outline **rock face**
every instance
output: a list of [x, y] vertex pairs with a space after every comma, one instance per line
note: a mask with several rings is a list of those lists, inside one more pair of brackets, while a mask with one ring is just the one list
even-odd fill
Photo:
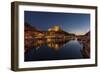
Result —
[[90, 31], [86, 33], [85, 36], [90, 36]]
[[31, 32], [36, 30], [33, 28], [32, 29], [32, 25], [31, 27], [28, 23], [25, 23], [24, 30], [25, 34], [24, 32], [24, 37], [25, 41], [24, 42], [25, 46], [24, 44], [25, 51], [28, 50], [29, 47], [32, 47], [32, 45], [31, 45], [33, 41], [32, 42], [33, 36], [33, 32]]
[[85, 39], [84, 37], [85, 41], [83, 43], [84, 46], [83, 51], [83, 55], [86, 57], [90, 58], [90, 32], [89, 32], [84, 35]]
[[78, 36], [78, 40], [83, 44], [83, 50], [81, 51], [83, 55], [84, 58], [90, 58], [90, 31], [88, 32], [84, 35], [82, 36]]

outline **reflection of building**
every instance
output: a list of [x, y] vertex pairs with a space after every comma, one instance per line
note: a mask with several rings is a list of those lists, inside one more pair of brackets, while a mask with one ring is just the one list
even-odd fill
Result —
[[[40, 49], [38, 48], [42, 47], [46, 45], [50, 48], [56, 51], [60, 49], [63, 45], [69, 41], [70, 40], [63, 40], [59, 39], [61, 40], [58, 39], [58, 41], [54, 39], [50, 39], [46, 40], [43, 39], [39, 40], [41, 39], [37, 39], [29, 45], [32, 45], [28, 47], [30, 48], [33, 47], [35, 48], [33, 49], [38, 49], [36, 48]], [[52, 41], [47, 41], [50, 40]]]
[[55, 50], [59, 50], [59, 48], [63, 46], [62, 44], [52, 43], [48, 43], [48, 45], [47, 43], [48, 47], [53, 48]]

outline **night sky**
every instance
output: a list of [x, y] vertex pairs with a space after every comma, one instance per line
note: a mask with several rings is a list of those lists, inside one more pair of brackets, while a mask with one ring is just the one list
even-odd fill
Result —
[[48, 28], [50, 28], [56, 25], [60, 26], [61, 28], [62, 29], [67, 32], [72, 33], [79, 35], [82, 35], [86, 33], [90, 30], [90, 14], [86, 14], [72, 13], [60, 13], [56, 12], [58, 13], [54, 12], [43, 12], [29, 11], [24, 11], [24, 18], [25, 22], [26, 22], [31, 25], [35, 27], [40, 30], [48, 30]]

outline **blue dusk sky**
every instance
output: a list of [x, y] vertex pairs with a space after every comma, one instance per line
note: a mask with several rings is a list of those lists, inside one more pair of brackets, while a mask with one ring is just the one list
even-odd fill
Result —
[[24, 21], [40, 30], [45, 30], [43, 31], [47, 30], [52, 27], [56, 25], [61, 27], [61, 29], [67, 32], [77, 34], [78, 35], [82, 35], [86, 33], [90, 30], [90, 14], [86, 14], [72, 13], [60, 13], [56, 12], [58, 13], [54, 12], [43, 12], [29, 11], [24, 11]]

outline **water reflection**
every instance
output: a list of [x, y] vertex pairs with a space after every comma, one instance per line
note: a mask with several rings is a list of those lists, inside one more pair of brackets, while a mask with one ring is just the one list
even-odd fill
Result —
[[44, 46], [46, 43], [46, 41], [44, 40], [38, 39], [36, 40], [32, 43], [33, 47], [37, 48], [38, 47]]
[[[63, 45], [69, 41], [69, 40], [55, 39], [34, 39], [36, 40], [31, 41], [33, 40], [28, 40], [26, 41], [30, 43], [31, 44], [26, 44], [26, 46], [24, 47], [30, 48], [35, 47], [32, 49], [36, 49], [39, 48], [37, 49], [41, 48], [41, 47], [46, 45], [50, 48], [55, 50], [59, 50]], [[26, 51], [27, 52], [29, 49]], [[26, 50], [26, 49], [25, 48], [25, 50]]]
[[36, 39], [34, 40], [30, 40], [31, 42], [30, 47], [28, 43], [28, 46], [26, 45], [28, 49], [26, 51], [25, 49], [25, 54], [24, 58], [25, 56], [25, 61], [35, 61], [50, 60], [54, 60], [69, 59], [79, 59], [83, 58], [82, 54], [80, 50], [82, 49], [82, 47], [78, 41], [76, 40], [78, 39], [71, 40], [73, 39], [68, 40], [67, 38], [67, 40], [57, 39]]

